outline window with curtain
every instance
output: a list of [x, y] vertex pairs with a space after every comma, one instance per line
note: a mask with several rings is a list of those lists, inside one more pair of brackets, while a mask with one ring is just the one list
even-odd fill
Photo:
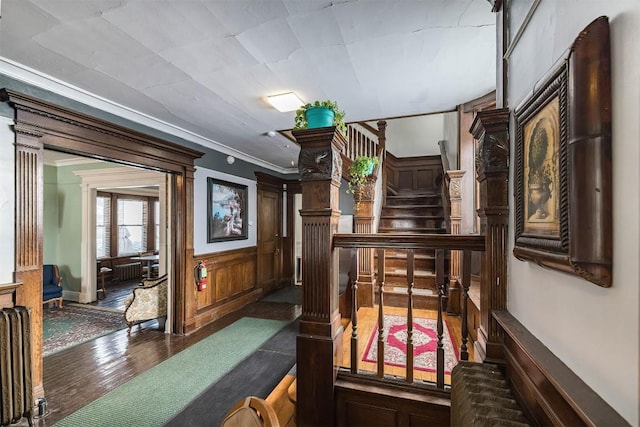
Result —
[[111, 201], [110, 197], [98, 196], [96, 200], [96, 256], [98, 259], [105, 258], [110, 256], [110, 223]]

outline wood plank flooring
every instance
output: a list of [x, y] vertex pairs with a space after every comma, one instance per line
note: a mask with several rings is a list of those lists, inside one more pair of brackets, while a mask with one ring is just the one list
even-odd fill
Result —
[[[129, 380], [244, 316], [281, 320], [293, 320], [301, 314], [301, 306], [283, 303], [258, 301], [226, 316], [188, 336], [167, 335], [157, 329], [157, 321], [148, 321], [134, 327], [130, 336], [125, 329], [44, 358], [44, 386], [49, 412], [45, 418], [35, 421], [37, 426], [51, 425]], [[369, 309], [370, 313], [366, 314], [367, 309], [361, 309], [359, 328], [362, 346], [366, 345], [369, 335], [377, 320], [377, 310]], [[118, 304], [118, 293], [112, 288], [107, 288], [107, 297], [96, 304], [113, 308]], [[454, 340], [460, 343], [460, 322], [458, 317], [447, 318], [450, 323]], [[344, 334], [345, 344], [345, 362], [348, 367], [348, 343], [352, 332], [348, 325]], [[416, 310], [416, 316], [426, 317], [435, 316], [435, 312]], [[404, 309], [386, 308], [387, 314], [406, 314]], [[418, 377], [416, 371], [416, 378], [431, 380], [428, 376]], [[393, 369], [386, 372], [395, 375]], [[473, 344], [469, 343], [470, 350]]]
[[131, 334], [125, 329], [44, 358], [44, 386], [49, 412], [44, 419], [37, 420], [35, 425], [42, 426], [51, 425], [129, 380], [244, 316], [280, 320], [293, 320], [300, 315], [301, 307], [296, 305], [280, 303], [256, 302], [228, 315], [188, 336], [167, 335], [157, 329], [157, 321], [149, 321], [133, 327]]

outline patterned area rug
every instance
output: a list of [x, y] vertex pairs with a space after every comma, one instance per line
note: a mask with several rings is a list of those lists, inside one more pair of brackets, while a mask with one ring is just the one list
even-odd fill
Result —
[[[437, 324], [436, 319], [414, 318], [413, 325], [414, 357], [414, 369], [429, 372], [436, 372]], [[391, 366], [406, 367], [406, 352], [407, 330], [406, 317], [394, 315], [384, 315], [385, 328], [384, 332], [385, 344], [385, 364]], [[458, 362], [458, 353], [457, 348], [451, 339], [448, 323], [443, 321], [444, 326], [443, 337], [445, 371], [448, 375]], [[366, 362], [377, 363], [378, 339], [378, 326], [377, 323], [372, 332], [362, 360]]]
[[87, 308], [72, 304], [67, 304], [61, 309], [44, 307], [43, 312], [43, 354], [47, 356], [68, 348], [107, 334], [127, 327], [122, 312], [117, 312]]

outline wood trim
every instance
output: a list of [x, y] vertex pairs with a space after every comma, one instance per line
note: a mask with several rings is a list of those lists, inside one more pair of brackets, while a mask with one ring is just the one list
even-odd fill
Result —
[[194, 159], [201, 157], [204, 153], [153, 137], [13, 91], [2, 89], [0, 93], [0, 101], [8, 102], [15, 109], [16, 157], [16, 202], [15, 221], [16, 227], [15, 280], [24, 283], [16, 292], [16, 304], [27, 306], [31, 311], [33, 342], [33, 373], [34, 395], [37, 399], [45, 394], [42, 385], [42, 268], [43, 220], [42, 204], [43, 198], [43, 148], [52, 149], [171, 173], [173, 184], [171, 205], [173, 210], [170, 215], [173, 220], [172, 238], [173, 242], [169, 263], [173, 267], [174, 313], [175, 332], [183, 334], [189, 311], [185, 309], [189, 300], [185, 292], [188, 266], [193, 254], [193, 185]]
[[340, 369], [335, 386], [336, 394], [336, 425], [340, 426], [359, 425], [381, 425], [398, 426], [421, 425], [449, 425], [450, 415], [450, 393], [391, 381], [380, 382], [376, 379], [350, 374]]
[[526, 410], [527, 414], [540, 425], [599, 426], [625, 426], [629, 425], [622, 417], [530, 332], [508, 311], [494, 311], [493, 316], [504, 332], [504, 342], [506, 366], [506, 374], [518, 401]]

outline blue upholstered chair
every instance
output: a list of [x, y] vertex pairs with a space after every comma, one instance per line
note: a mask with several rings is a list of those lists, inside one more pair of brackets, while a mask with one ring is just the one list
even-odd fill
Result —
[[43, 266], [43, 304], [53, 301], [58, 300], [58, 307], [62, 308], [63, 299], [62, 296], [62, 279], [57, 265], [47, 264]]

